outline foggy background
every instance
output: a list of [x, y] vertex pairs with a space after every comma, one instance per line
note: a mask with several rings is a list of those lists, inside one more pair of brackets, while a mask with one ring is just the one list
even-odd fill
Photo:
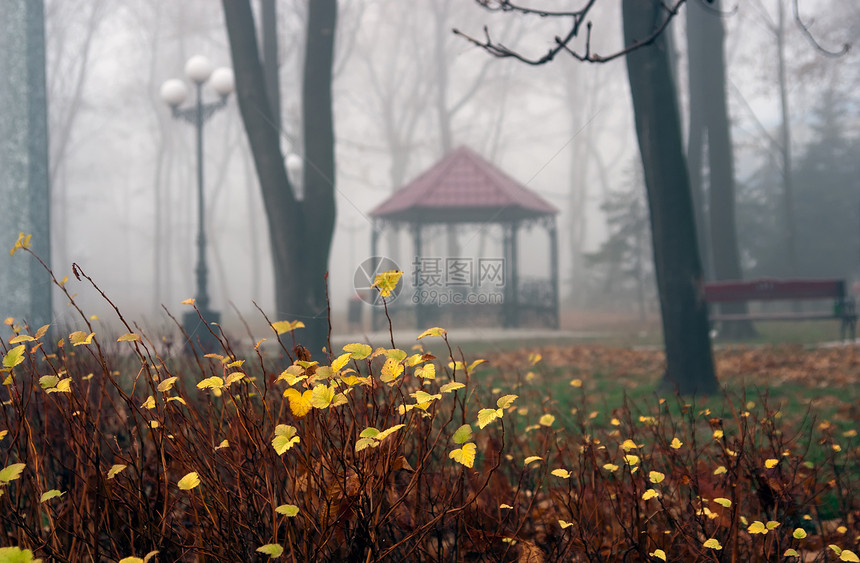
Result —
[[[451, 33], [452, 27], [479, 38], [485, 24], [500, 43], [536, 56], [546, 51], [568, 22], [490, 13], [468, 0], [341, 0], [337, 33], [334, 87], [338, 214], [330, 267], [329, 287], [336, 325], [353, 293], [353, 271], [370, 254], [368, 212], [456, 146], [467, 145], [558, 208], [562, 328], [576, 328], [576, 317], [563, 311], [596, 310], [639, 317], [657, 315], [645, 200], [624, 61], [583, 65], [564, 56], [542, 68], [496, 59]], [[182, 300], [194, 296], [196, 165], [194, 127], [172, 118], [158, 91], [165, 79], [184, 78], [183, 66], [191, 55], [204, 54], [217, 66], [232, 66], [220, 3], [212, 0], [45, 0], [52, 207], [52, 263], [58, 278], [69, 275], [72, 261], [81, 265], [127, 316], [155, 329], [167, 325], [159, 305], [179, 313]], [[827, 57], [809, 43], [792, 20], [788, 0], [757, 0], [735, 4], [725, 17], [728, 89], [737, 172], [738, 233], [745, 276], [854, 277], [860, 251], [858, 128], [860, 82], [857, 47], [841, 58]], [[204, 132], [209, 281], [213, 307], [223, 313], [228, 331], [234, 317], [229, 303], [256, 320], [252, 299], [268, 312], [275, 306], [265, 213], [234, 95], [227, 107], [207, 122]], [[299, 121], [306, 1], [278, 2], [284, 151], [301, 153]], [[783, 247], [780, 90], [775, 29], [778, 1], [787, 9], [785, 48], [798, 261], [792, 270]], [[860, 6], [850, 1], [800, 1], [802, 15], [821, 45], [836, 49], [860, 36]], [[621, 47], [620, 3], [603, 0], [593, 12], [592, 51], [609, 53]], [[537, 229], [522, 238], [521, 273], [546, 275], [545, 234]], [[463, 236], [463, 256], [499, 256], [500, 235], [492, 230]], [[686, 95], [684, 17], [671, 23], [681, 103]], [[399, 244], [382, 242], [379, 249], [410, 273], [411, 243], [405, 236]], [[83, 287], [78, 298], [85, 312], [109, 319], [108, 306], [92, 291]], [[54, 304], [57, 322], [71, 318], [64, 298]], [[438, 232], [438, 244], [424, 254], [445, 256], [444, 232]], [[203, 88], [210, 101], [218, 98], [211, 88]]]

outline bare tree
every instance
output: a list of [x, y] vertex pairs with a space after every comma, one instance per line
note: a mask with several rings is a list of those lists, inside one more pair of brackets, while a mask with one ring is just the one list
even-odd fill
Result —
[[309, 3], [302, 103], [304, 154], [304, 199], [299, 201], [287, 176], [280, 146], [280, 130], [273, 126], [272, 106], [266, 93], [266, 80], [257, 44], [257, 34], [249, 0], [222, 0], [236, 78], [237, 94], [242, 118], [251, 148], [266, 209], [275, 275], [277, 317], [303, 321], [307, 328], [300, 335], [313, 354], [318, 356], [327, 339], [326, 273], [335, 217], [334, 182], [334, 142], [331, 89], [337, 4], [336, 0], [320, 0]]
[[[717, 382], [713, 365], [706, 305], [701, 296], [702, 272], [696, 236], [689, 179], [681, 138], [680, 118], [668, 50], [663, 32], [684, 1], [667, 5], [658, 0], [622, 0], [624, 47], [608, 55], [595, 54], [591, 48], [591, 25], [587, 16], [595, 1], [588, 2], [580, 11], [550, 12], [518, 5], [505, 0], [494, 2], [478, 0], [481, 4], [521, 14], [570, 18], [572, 22], [567, 35], [556, 38], [556, 44], [542, 56], [528, 57], [493, 41], [488, 30], [484, 40], [468, 39], [497, 56], [514, 58], [530, 64], [545, 64], [562, 52], [582, 61], [602, 62], [626, 56], [637, 133], [647, 187], [656, 275], [660, 300], [667, 366], [663, 384], [683, 394], [707, 394], [717, 390]], [[587, 31], [584, 45], [577, 47], [573, 43], [583, 25]]]
[[[688, 160], [700, 252], [706, 279], [729, 280], [742, 278], [735, 217], [735, 170], [727, 99], [723, 25], [720, 0], [714, 0], [711, 7], [707, 8], [697, 1], [687, 5], [688, 82], [689, 86], [689, 111]], [[740, 321], [723, 326], [723, 335], [732, 338], [748, 338], [756, 333], [750, 321]], [[709, 216], [705, 216], [703, 192], [703, 164], [707, 153]], [[725, 313], [744, 314], [748, 310], [745, 303], [723, 304]]]

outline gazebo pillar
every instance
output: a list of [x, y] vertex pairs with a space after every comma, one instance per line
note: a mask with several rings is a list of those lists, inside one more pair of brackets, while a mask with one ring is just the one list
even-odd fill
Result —
[[422, 263], [422, 226], [420, 222], [416, 222], [412, 224], [413, 238], [413, 244], [415, 255], [415, 260], [413, 263], [415, 278], [414, 296], [415, 304], [416, 326], [417, 330], [422, 330], [426, 328], [425, 323], [425, 313], [424, 296], [421, 291], [422, 279], [423, 272], [420, 267]]
[[517, 327], [519, 324], [519, 305], [518, 301], [519, 297], [518, 286], [518, 246], [517, 242], [518, 236], [519, 223], [515, 221], [504, 226], [504, 250], [507, 272], [506, 295], [505, 302], [503, 306], [504, 314], [503, 324], [505, 328]]
[[552, 325], [556, 330], [560, 328], [559, 315], [559, 286], [558, 263], [558, 239], [556, 221], [554, 216], [547, 221], [547, 229], [549, 237], [550, 251], [550, 280], [552, 291]]

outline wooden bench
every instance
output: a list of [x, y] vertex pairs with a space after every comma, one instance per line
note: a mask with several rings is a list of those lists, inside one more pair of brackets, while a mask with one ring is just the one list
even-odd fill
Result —
[[847, 292], [845, 280], [833, 279], [810, 279], [794, 280], [757, 279], [744, 281], [723, 281], [704, 284], [704, 299], [709, 304], [760, 301], [806, 301], [832, 299], [834, 304], [827, 311], [809, 312], [758, 312], [743, 314], [713, 313], [709, 315], [710, 322], [753, 321], [783, 321], [806, 320], [837, 319], [841, 320], [840, 334], [843, 340], [850, 334], [850, 339], [854, 341], [857, 318], [854, 300]]

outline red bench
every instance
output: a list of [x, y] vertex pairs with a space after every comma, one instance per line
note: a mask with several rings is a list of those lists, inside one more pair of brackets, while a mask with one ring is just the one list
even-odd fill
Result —
[[839, 319], [841, 323], [840, 333], [843, 341], [848, 333], [854, 341], [857, 318], [854, 300], [847, 292], [845, 280], [833, 279], [810, 279], [794, 280], [756, 279], [744, 281], [725, 281], [706, 283], [703, 289], [705, 301], [709, 304], [760, 301], [777, 301], [832, 300], [834, 305], [826, 311], [808, 312], [757, 312], [742, 314], [713, 313], [709, 315], [711, 322], [752, 321], [772, 321]]

